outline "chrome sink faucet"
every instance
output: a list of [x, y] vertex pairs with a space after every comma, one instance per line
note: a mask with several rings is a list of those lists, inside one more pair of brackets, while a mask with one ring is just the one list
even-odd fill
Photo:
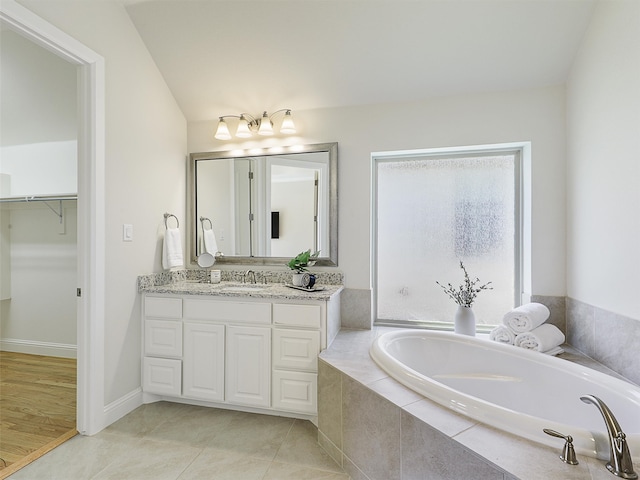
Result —
[[252, 281], [249, 283], [256, 284], [256, 276], [255, 272], [251, 270], [247, 270], [245, 273], [244, 278], [248, 281], [249, 281], [249, 277], [251, 274]]
[[590, 395], [584, 395], [579, 398], [585, 403], [590, 403], [596, 406], [602, 414], [607, 428], [610, 447], [610, 460], [606, 465], [607, 469], [613, 474], [621, 478], [631, 480], [638, 479], [638, 475], [633, 471], [633, 461], [630, 453], [628, 447], [625, 434], [611, 411], [605, 403], [597, 397]]

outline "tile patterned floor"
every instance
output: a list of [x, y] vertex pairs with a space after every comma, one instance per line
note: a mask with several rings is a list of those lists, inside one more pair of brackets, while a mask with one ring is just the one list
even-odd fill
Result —
[[99, 480], [110, 479], [143, 480], [147, 479], [164, 480], [349, 480], [349, 476], [317, 445], [317, 430], [311, 422], [286, 418], [164, 402], [158, 402], [140, 407], [95, 436], [89, 437], [79, 435], [7, 478], [11, 480]]

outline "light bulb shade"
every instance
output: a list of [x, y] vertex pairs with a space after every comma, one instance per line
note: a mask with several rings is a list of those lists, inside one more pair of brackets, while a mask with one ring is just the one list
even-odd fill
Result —
[[230, 140], [232, 137], [229, 130], [227, 125], [223, 118], [220, 118], [216, 132], [214, 136], [218, 139], [221, 140]]
[[286, 134], [292, 134], [296, 133], [296, 129], [291, 115], [291, 111], [287, 110], [281, 125], [280, 132]]
[[248, 138], [252, 136], [252, 133], [250, 129], [247, 121], [243, 114], [242, 116], [241, 114], [237, 129], [236, 134], [237, 137], [244, 138]]
[[265, 136], [269, 136], [274, 134], [271, 121], [267, 114], [267, 112], [264, 112], [262, 117], [258, 131], [258, 134], [261, 135]]

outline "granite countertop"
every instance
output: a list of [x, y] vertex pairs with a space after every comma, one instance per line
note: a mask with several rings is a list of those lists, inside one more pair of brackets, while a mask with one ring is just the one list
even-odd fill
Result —
[[267, 283], [260, 281], [254, 283], [242, 282], [244, 270], [221, 270], [221, 277], [222, 281], [216, 284], [209, 281], [210, 275], [209, 270], [194, 270], [182, 269], [173, 271], [138, 276], [138, 293], [189, 295], [240, 298], [284, 299], [297, 300], [314, 300], [327, 301], [344, 288], [342, 272], [317, 272], [315, 289], [303, 290], [288, 287], [287, 283], [291, 281], [291, 271], [273, 271], [263, 270], [254, 272], [261, 278], [269, 279]]
[[232, 282], [223, 282], [216, 284], [193, 281], [180, 281], [163, 285], [143, 286], [138, 290], [143, 293], [189, 295], [211, 296], [220, 297], [278, 299], [305, 300], [317, 300], [326, 301], [343, 289], [343, 285], [319, 285], [313, 290], [301, 290], [292, 288], [280, 283], [255, 284]]

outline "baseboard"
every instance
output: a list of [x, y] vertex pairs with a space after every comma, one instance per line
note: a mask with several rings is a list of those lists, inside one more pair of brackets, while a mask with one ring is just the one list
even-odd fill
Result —
[[142, 395], [142, 388], [138, 388], [104, 407], [104, 412], [105, 426], [109, 426], [143, 404]]
[[28, 340], [4, 338], [0, 342], [0, 350], [10, 352], [49, 356], [67, 358], [77, 358], [77, 345], [63, 344], [48, 342], [44, 342]]

